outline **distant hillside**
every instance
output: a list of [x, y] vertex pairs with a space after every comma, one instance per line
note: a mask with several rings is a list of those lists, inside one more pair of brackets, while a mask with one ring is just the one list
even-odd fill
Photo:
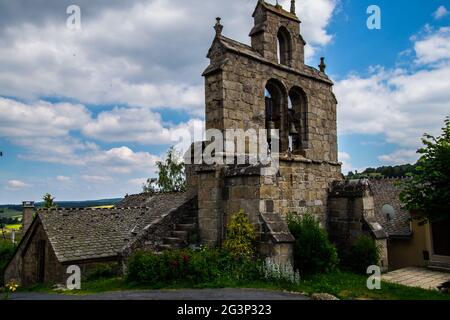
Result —
[[405, 164], [407, 165], [391, 166], [384, 166], [377, 168], [367, 168], [364, 172], [360, 173], [356, 171], [357, 172], [349, 172], [347, 178], [351, 179], [368, 178], [398, 178], [410, 176], [412, 173], [416, 173], [416, 169], [417, 165]]
[[[97, 207], [101, 207], [115, 205], [121, 201], [122, 201], [122, 198], [117, 198], [115, 199], [103, 199], [99, 200], [77, 201], [65, 201], [55, 202], [58, 207], [63, 208], [76, 208]], [[2, 215], [2, 209], [6, 211], [4, 212], [9, 215], [13, 212], [21, 214], [22, 208], [21, 204], [0, 205], [0, 215]], [[39, 202], [35, 204], [36, 208], [42, 207], [43, 202]]]
[[22, 213], [20, 208], [20, 211], [11, 209], [7, 207], [5, 208], [4, 208], [0, 206], [0, 218], [12, 218], [21, 217]]

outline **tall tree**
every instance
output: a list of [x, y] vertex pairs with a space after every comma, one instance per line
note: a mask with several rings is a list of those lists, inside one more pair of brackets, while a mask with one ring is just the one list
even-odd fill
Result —
[[443, 221], [450, 218], [450, 116], [445, 119], [445, 126], [442, 130], [442, 135], [437, 137], [427, 134], [424, 135], [423, 141], [424, 147], [417, 151], [421, 156], [418, 162], [416, 170], [411, 176], [411, 178], [402, 184], [403, 188], [401, 195], [401, 199], [406, 208], [411, 211], [419, 213], [419, 218], [422, 223]]
[[163, 162], [160, 161], [156, 163], [159, 171], [157, 179], [148, 179], [146, 184], [142, 187], [144, 192], [156, 193], [158, 192], [163, 193], [178, 192], [186, 190], [185, 166], [180, 156], [172, 146], [168, 152], [165, 161]]
[[48, 209], [55, 208], [56, 206], [54, 202], [55, 199], [51, 194], [47, 193], [43, 196], [42, 200], [43, 198], [44, 204], [43, 202], [43, 207]]

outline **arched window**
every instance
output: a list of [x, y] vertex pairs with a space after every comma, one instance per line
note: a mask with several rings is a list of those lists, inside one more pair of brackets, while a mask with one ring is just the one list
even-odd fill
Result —
[[[279, 133], [283, 132], [284, 128], [283, 121], [283, 116], [282, 111], [285, 107], [286, 101], [286, 93], [282, 84], [278, 81], [272, 79], [267, 82], [265, 89], [265, 126], [267, 130], [279, 130]], [[268, 136], [269, 148], [271, 148], [270, 133], [268, 131]], [[280, 142], [280, 148], [282, 148], [281, 141]]]
[[286, 65], [290, 65], [291, 57], [291, 37], [289, 31], [284, 27], [280, 27], [280, 28], [277, 35], [277, 50], [278, 62], [281, 64]]
[[289, 138], [290, 144], [290, 148], [292, 152], [297, 153], [303, 150], [308, 148], [308, 138], [307, 117], [308, 113], [307, 100], [306, 95], [302, 89], [298, 87], [293, 87], [289, 93], [289, 104], [292, 108], [288, 108], [288, 120], [287, 127], [289, 131]]

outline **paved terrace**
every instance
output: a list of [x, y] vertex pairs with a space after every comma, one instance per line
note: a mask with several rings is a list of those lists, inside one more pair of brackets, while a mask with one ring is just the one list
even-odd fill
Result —
[[400, 269], [386, 274], [382, 276], [382, 280], [387, 282], [394, 283], [411, 287], [418, 287], [429, 290], [438, 290], [438, 286], [439, 286], [448, 281], [450, 281], [450, 273], [435, 271], [424, 268], [412, 267]]

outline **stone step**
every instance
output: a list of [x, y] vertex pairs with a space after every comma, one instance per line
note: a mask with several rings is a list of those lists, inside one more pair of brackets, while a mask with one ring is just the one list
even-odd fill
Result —
[[171, 234], [172, 237], [179, 238], [185, 241], [187, 241], [189, 237], [189, 232], [187, 231], [172, 231]]
[[186, 231], [190, 232], [196, 229], [196, 224], [192, 223], [190, 224], [178, 224], [175, 231]]
[[428, 267], [428, 269], [436, 271], [446, 272], [450, 272], [450, 265], [445, 263], [431, 263]]

